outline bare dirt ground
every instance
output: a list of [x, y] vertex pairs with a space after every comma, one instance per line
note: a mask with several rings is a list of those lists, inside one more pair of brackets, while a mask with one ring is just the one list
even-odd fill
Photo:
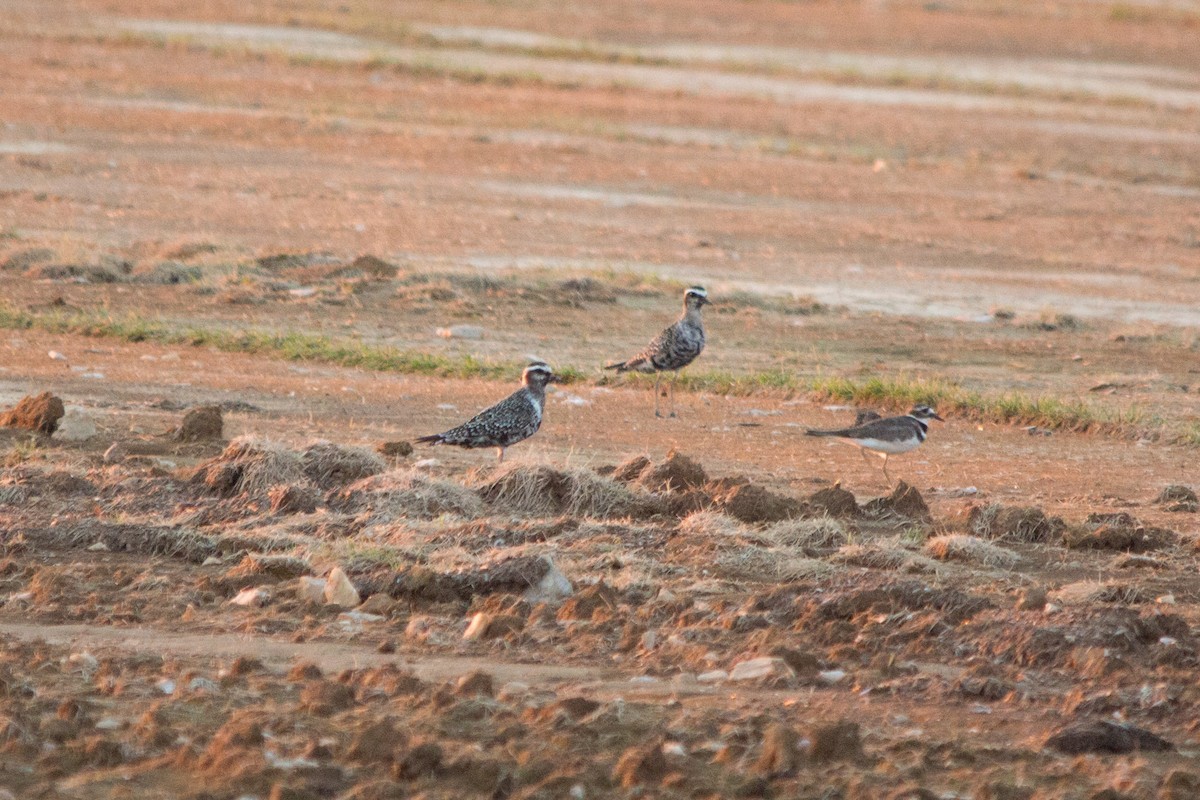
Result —
[[[0, 0], [0, 408], [49, 390], [67, 411], [53, 436], [0, 427], [0, 798], [903, 798], [1175, 800], [1200, 796], [1200, 592], [1197, 503], [1200, 289], [1200, 7], [1196, 3], [708, 2], [203, 3]], [[805, 427], [845, 425], [853, 410], [804, 387], [830, 377], [954, 388], [979, 396], [889, 468], [906, 482], [895, 493], [853, 449], [802, 436]], [[508, 392], [529, 356], [544, 358], [574, 378], [549, 396], [544, 428], [498, 468], [491, 452], [428, 450], [379, 456], [375, 447], [447, 428]], [[679, 418], [655, 420], [648, 383], [607, 378], [598, 367], [630, 353], [676, 314], [683, 285], [709, 287], [709, 348], [690, 372], [712, 379], [678, 395]], [[1012, 395], [1081, 406], [1097, 421], [1088, 432], [995, 411]], [[342, 365], [337, 348], [423, 354], [432, 366], [402, 370]], [[221, 435], [187, 442], [174, 434], [187, 410], [219, 406]], [[337, 567], [364, 603], [335, 594]], [[903, 411], [899, 393], [882, 395], [879, 411]], [[490, 377], [456, 377], [477, 359]]]

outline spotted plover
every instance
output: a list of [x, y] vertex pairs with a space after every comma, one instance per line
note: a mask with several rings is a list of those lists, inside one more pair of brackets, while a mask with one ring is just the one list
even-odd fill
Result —
[[545, 362], [534, 361], [525, 368], [522, 375], [523, 386], [503, 400], [484, 410], [465, 423], [442, 433], [421, 437], [414, 441], [419, 443], [455, 445], [466, 448], [494, 447], [498, 449], [498, 461], [503, 462], [505, 448], [531, 437], [537, 431], [542, 421], [545, 403], [545, 388], [547, 384], [561, 380]]
[[847, 428], [831, 430], [806, 430], [807, 435], [838, 438], [859, 447], [865, 460], [868, 450], [878, 453], [883, 457], [883, 471], [886, 479], [891, 482], [886, 466], [889, 455], [908, 452], [918, 447], [926, 439], [929, 419], [943, 421], [933, 408], [926, 405], [917, 405], [907, 415], [873, 420]]
[[674, 400], [674, 387], [680, 370], [696, 359], [705, 347], [705, 334], [701, 312], [702, 307], [710, 303], [705, 288], [693, 285], [684, 292], [684, 312], [677, 321], [665, 329], [648, 344], [646, 348], [630, 359], [617, 363], [606, 365], [605, 368], [622, 372], [629, 371], [654, 372], [656, 376], [655, 391], [655, 416], [661, 417], [659, 406], [661, 375], [663, 371], [673, 371], [670, 387], [670, 398], [671, 410], [668, 416], [675, 417]]

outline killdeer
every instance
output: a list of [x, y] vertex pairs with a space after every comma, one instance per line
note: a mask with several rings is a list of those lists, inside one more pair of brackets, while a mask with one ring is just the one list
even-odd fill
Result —
[[604, 368], [622, 372], [634, 370], [642, 372], [654, 372], [656, 376], [655, 391], [655, 416], [661, 417], [659, 405], [661, 374], [664, 370], [674, 372], [670, 386], [670, 417], [676, 417], [674, 405], [674, 387], [680, 370], [696, 359], [705, 347], [705, 334], [701, 312], [703, 306], [711, 303], [704, 288], [699, 286], [692, 286], [685, 291], [683, 313], [679, 319], [653, 339], [646, 348], [630, 359], [617, 363], [609, 364]]
[[505, 448], [531, 437], [537, 431], [542, 421], [545, 403], [545, 388], [549, 383], [561, 381], [544, 362], [534, 361], [525, 368], [522, 375], [523, 386], [503, 400], [484, 410], [465, 423], [442, 433], [420, 437], [414, 441], [418, 443], [455, 445], [466, 448], [496, 447], [498, 451], [498, 462], [503, 462]]
[[873, 420], [847, 428], [831, 430], [807, 430], [806, 434], [812, 436], [835, 437], [857, 446], [865, 459], [868, 450], [878, 453], [883, 457], [883, 472], [886, 479], [891, 482], [886, 466], [889, 455], [911, 451], [926, 440], [929, 419], [944, 421], [933, 408], [926, 405], [917, 405], [907, 415]]

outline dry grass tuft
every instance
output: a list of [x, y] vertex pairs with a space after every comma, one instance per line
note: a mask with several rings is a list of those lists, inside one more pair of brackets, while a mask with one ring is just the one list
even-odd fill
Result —
[[937, 570], [937, 562], [925, 556], [913, 552], [895, 542], [882, 541], [863, 544], [849, 544], [841, 547], [832, 557], [833, 562], [883, 570], [893, 570], [909, 573], [931, 572]]
[[306, 475], [323, 490], [335, 488], [384, 472], [387, 468], [386, 462], [377, 454], [364, 448], [343, 446], [324, 441], [310, 444], [301, 455], [304, 470]]
[[750, 529], [737, 520], [730, 516], [720, 512], [708, 510], [692, 512], [679, 523], [679, 533], [692, 538], [712, 538], [733, 541], [748, 534]]
[[822, 549], [841, 547], [847, 543], [847, 533], [844, 525], [831, 517], [818, 517], [810, 519], [791, 519], [774, 523], [761, 532], [760, 537], [776, 546], [801, 550], [807, 553], [812, 553]]
[[255, 437], [245, 436], [232, 440], [220, 455], [202, 465], [198, 472], [211, 487], [228, 496], [239, 494], [264, 495], [273, 487], [282, 484], [305, 484], [307, 480], [300, 455], [278, 444]]
[[991, 568], [1012, 569], [1020, 559], [1015, 553], [978, 538], [961, 534], [950, 534], [933, 537], [925, 543], [925, 553], [943, 562], [952, 560], [981, 565]]
[[1054, 541], [1061, 535], [1064, 525], [1061, 519], [1047, 516], [1041, 509], [1034, 507], [1003, 506], [998, 504], [973, 508], [967, 521], [971, 533], [981, 538], [1013, 542], [1043, 542]]
[[823, 560], [789, 555], [778, 550], [752, 545], [745, 545], [719, 551], [713, 562], [713, 571], [720, 577], [770, 583], [776, 583], [821, 578], [837, 572], [841, 568]]
[[1132, 605], [1152, 599], [1145, 591], [1133, 585], [1115, 582], [1081, 581], [1063, 586], [1051, 594], [1052, 598], [1064, 606], [1083, 606], [1101, 603], [1114, 603]]
[[498, 466], [476, 487], [482, 497], [498, 511], [533, 516], [548, 516], [565, 515], [598, 518], [628, 517], [647, 504], [626, 486], [587, 469], [579, 468], [560, 471], [544, 465], [512, 463]]
[[352, 484], [330, 500], [330, 506], [343, 513], [367, 513], [370, 525], [384, 525], [406, 518], [433, 518], [448, 514], [470, 519], [481, 517], [485, 512], [484, 503], [474, 491], [455, 483], [432, 478], [416, 470], [397, 470], [369, 477]]

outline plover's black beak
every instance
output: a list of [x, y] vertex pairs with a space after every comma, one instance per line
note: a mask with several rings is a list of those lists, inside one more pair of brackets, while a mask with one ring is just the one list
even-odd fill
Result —
[[564, 378], [556, 374], [551, 374], [547, 379], [547, 383], [564, 383]]
[[935, 412], [936, 413], [933, 413], [931, 418], [940, 421], [944, 421], [942, 422], [946, 421], [941, 417]]

